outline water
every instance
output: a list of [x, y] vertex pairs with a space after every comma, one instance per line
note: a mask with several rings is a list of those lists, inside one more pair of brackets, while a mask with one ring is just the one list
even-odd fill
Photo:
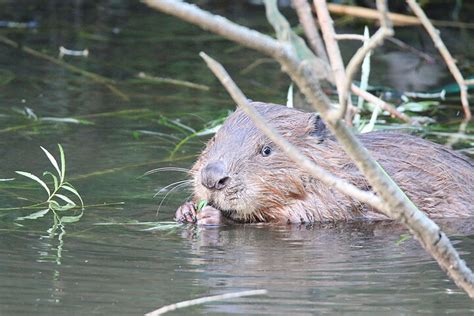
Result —
[[[0, 208], [27, 205], [46, 199], [46, 195], [39, 186], [14, 174], [15, 169], [40, 174], [45, 170], [53, 170], [39, 146], [43, 146], [57, 156], [56, 144], [61, 143], [66, 151], [67, 177], [81, 193], [88, 206], [80, 222], [66, 225], [62, 234], [52, 237], [46, 232], [53, 224], [51, 215], [34, 221], [13, 222], [14, 217], [30, 214], [31, 210], [0, 213], [0, 314], [85, 314], [143, 314], [164, 305], [204, 296], [254, 289], [268, 289], [267, 295], [206, 304], [181, 311], [175, 314], [309, 314], [340, 313], [360, 314], [381, 313], [390, 315], [431, 313], [460, 315], [474, 312], [472, 302], [454, 285], [413, 239], [396, 244], [406, 232], [396, 225], [363, 223], [308, 227], [251, 225], [216, 228], [181, 227], [159, 231], [147, 231], [144, 225], [96, 225], [118, 223], [171, 221], [177, 206], [187, 199], [189, 192], [181, 191], [168, 195], [157, 216], [157, 209], [163, 195], [153, 199], [153, 195], [166, 185], [187, 178], [184, 174], [170, 172], [141, 177], [147, 170], [164, 166], [190, 167], [207, 137], [192, 138], [170, 160], [170, 152], [185, 135], [160, 123], [164, 116], [200, 130], [209, 120], [226, 114], [234, 105], [197, 55], [202, 50], [223, 62], [250, 99], [284, 103], [289, 81], [275, 63], [266, 63], [248, 72], [241, 70], [261, 56], [167, 16], [153, 12], [132, 1], [77, 2], [73, 5], [53, 1], [25, 2], [10, 1], [2, 4], [1, 20], [38, 20], [40, 28], [34, 31], [2, 30], [0, 34], [52, 56], [57, 56], [59, 46], [75, 49], [90, 48], [88, 59], [66, 57], [66, 61], [81, 68], [116, 80], [115, 87], [129, 97], [128, 101], [105, 86], [63, 68], [0, 44], [0, 80], [13, 75], [13, 80], [0, 86], [0, 178], [18, 178], [14, 181], [0, 182]], [[447, 222], [447, 230], [468, 264], [474, 266], [472, 221]], [[263, 30], [269, 29], [259, 8], [236, 5], [232, 7], [216, 5], [212, 9], [242, 23]], [[145, 84], [133, 80], [138, 72], [190, 81], [209, 86], [208, 92], [166, 84]], [[376, 58], [371, 82], [404, 88], [408, 82], [376, 72], [384, 66], [384, 58]], [[47, 121], [34, 121], [14, 111], [28, 106], [38, 117], [74, 118], [84, 120], [91, 124], [58, 123]], [[407, 87], [433, 89], [449, 81], [449, 76], [433, 64], [429, 84]], [[447, 102], [437, 116], [453, 115], [439, 130], [455, 131], [458, 108]], [[460, 32], [467, 44], [473, 32]], [[463, 52], [466, 59], [472, 58], [472, 52]], [[468, 142], [457, 146], [469, 148]]]

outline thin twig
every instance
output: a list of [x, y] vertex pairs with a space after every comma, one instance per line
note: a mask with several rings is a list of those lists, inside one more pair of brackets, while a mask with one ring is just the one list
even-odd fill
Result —
[[438, 49], [455, 80], [458, 84], [460, 89], [460, 95], [466, 121], [469, 121], [472, 117], [469, 107], [468, 97], [467, 92], [467, 87], [465, 83], [464, 79], [455, 62], [449, 51], [440, 37], [439, 32], [432, 24], [424, 12], [415, 0], [406, 0], [408, 4], [414, 13], [419, 19], [428, 33], [432, 39], [434, 44]]
[[467, 79], [469, 80], [465, 80], [464, 83], [469, 86], [472, 85], [474, 85], [474, 79]]
[[355, 34], [336, 34], [335, 33], [334, 38], [339, 41], [340, 40], [352, 40], [365, 41], [365, 37], [363, 35]]
[[74, 73], [79, 74], [96, 82], [105, 85], [109, 89], [115, 94], [125, 101], [129, 101], [129, 97], [124, 93], [115, 87], [113, 84], [115, 84], [114, 80], [95, 74], [72, 65], [65, 62], [59, 59], [52, 57], [26, 46], [20, 44], [11, 40], [4, 36], [0, 36], [0, 42], [12, 47], [17, 48], [26, 53], [32, 56], [45, 60], [62, 67]]
[[[436, 61], [435, 58], [426, 53], [423, 52], [413, 47], [394, 37], [387, 37], [386, 39], [395, 45], [403, 49], [411, 52], [415, 54], [429, 63], [433, 63]], [[353, 40], [362, 41], [362, 43], [365, 39], [363, 35], [355, 34], [336, 34], [335, 39], [339, 41], [342, 40]]]
[[410, 124], [414, 123], [412, 119], [408, 116], [405, 114], [400, 112], [394, 107], [388, 103], [368, 92], [361, 89], [357, 86], [353, 84], [352, 83], [351, 90], [354, 94], [359, 96], [366, 100], [366, 101], [375, 105], [388, 112], [394, 117], [396, 117]]
[[418, 56], [426, 61], [426, 62], [431, 63], [435, 63], [436, 59], [428, 54], [415, 48], [416, 47], [411, 46], [400, 40], [394, 37], [387, 37], [386, 39], [390, 42], [397, 46], [410, 52]]
[[329, 62], [327, 54], [324, 45], [320, 36], [318, 28], [312, 15], [311, 8], [307, 0], [293, 0], [292, 2], [294, 7], [296, 11], [301, 25], [302, 25], [307, 38], [312, 49], [317, 55], [325, 61]]
[[171, 311], [196, 305], [200, 305], [211, 302], [243, 297], [248, 296], [264, 295], [267, 294], [267, 290], [254, 290], [237, 292], [199, 298], [197, 299], [189, 300], [180, 302], [162, 307], [154, 311], [144, 314], [147, 316], [156, 316], [164, 314]]
[[384, 209], [383, 204], [379, 197], [368, 191], [361, 190], [350, 183], [328, 172], [324, 169], [320, 167], [304, 155], [292, 144], [285, 139], [275, 128], [271, 127], [268, 123], [249, 103], [248, 99], [237, 86], [222, 65], [201, 51], [200, 56], [204, 59], [208, 66], [226, 89], [236, 103], [252, 120], [258, 128], [264, 132], [268, 137], [282, 149], [284, 153], [298, 165], [329, 187], [333, 187], [341, 192], [378, 209]]
[[338, 118], [344, 118], [346, 114], [346, 110], [348, 105], [349, 95], [351, 88], [353, 77], [358, 70], [367, 53], [371, 52], [376, 47], [382, 44], [385, 38], [394, 34], [391, 23], [388, 19], [387, 9], [385, 0], [377, 0], [377, 7], [380, 13], [380, 21], [381, 27], [377, 31], [354, 55], [349, 62], [346, 68], [346, 77], [342, 92], [340, 108], [336, 116]]
[[257, 67], [265, 63], [275, 63], [276, 61], [272, 58], [261, 58], [257, 59], [246, 67], [240, 71], [240, 74], [246, 74], [250, 72]]

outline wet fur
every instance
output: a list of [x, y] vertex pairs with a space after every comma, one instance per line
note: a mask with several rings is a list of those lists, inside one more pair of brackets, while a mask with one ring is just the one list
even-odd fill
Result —
[[[262, 133], [239, 108], [235, 113], [230, 116], [215, 136], [210, 140], [191, 171], [194, 185], [194, 201], [205, 199], [216, 208], [221, 210], [226, 217], [241, 222], [321, 222], [353, 219], [357, 218], [382, 219], [387, 218], [370, 207], [342, 194], [334, 189], [326, 186], [310, 176], [287, 157]], [[444, 147], [411, 135], [392, 132], [373, 132], [360, 135], [359, 139], [418, 207], [432, 217], [464, 217], [474, 215], [474, 164], [470, 159]], [[334, 174], [349, 181], [364, 190], [371, 190], [369, 185], [333, 137], [328, 134], [318, 116], [277, 105], [253, 102], [253, 106], [281, 133], [317, 164]], [[201, 183], [201, 169], [209, 163], [218, 160], [222, 160], [231, 179], [226, 189], [218, 191], [207, 190]], [[264, 157], [259, 153], [266, 144], [274, 149], [270, 156]]]

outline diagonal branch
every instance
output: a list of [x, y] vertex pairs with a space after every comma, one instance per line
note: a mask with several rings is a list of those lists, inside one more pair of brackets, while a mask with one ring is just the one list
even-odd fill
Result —
[[358, 70], [366, 55], [378, 46], [382, 44], [385, 38], [393, 35], [394, 34], [392, 26], [388, 17], [386, 5], [384, 0], [377, 0], [377, 5], [380, 15], [380, 22], [381, 26], [373, 36], [367, 41], [366, 45], [363, 45], [354, 55], [349, 62], [346, 68], [346, 75], [343, 87], [341, 91], [342, 95], [340, 97], [340, 107], [339, 111], [336, 115], [337, 118], [341, 118], [345, 117], [349, 99], [349, 94], [351, 90], [352, 81], [353, 77]]
[[331, 174], [324, 169], [315, 164], [298, 150], [295, 146], [286, 140], [277, 130], [270, 126], [266, 120], [249, 104], [248, 99], [238, 87], [221, 64], [216, 61], [201, 51], [200, 56], [204, 59], [208, 66], [226, 89], [236, 103], [252, 120], [258, 128], [262, 130], [267, 136], [281, 148], [286, 155], [309, 173], [329, 187], [333, 187], [343, 193], [370, 205], [378, 209], [383, 209], [384, 207], [382, 200], [371, 192], [361, 190], [348, 182]]
[[451, 73], [458, 84], [460, 88], [460, 95], [466, 121], [469, 121], [472, 117], [469, 107], [468, 97], [467, 92], [467, 86], [463, 77], [454, 60], [449, 51], [440, 37], [439, 32], [432, 24], [424, 12], [417, 3], [416, 1], [412, 0], [406, 0], [408, 4], [414, 13], [419, 19], [432, 39], [435, 45], [439, 51], [446, 63]]
[[325, 61], [328, 62], [328, 57], [323, 43], [321, 38], [319, 34], [317, 25], [314, 20], [311, 12], [311, 8], [307, 0], [292, 0], [293, 5], [297, 13], [300, 23], [303, 27], [305, 34], [312, 49], [317, 55]]

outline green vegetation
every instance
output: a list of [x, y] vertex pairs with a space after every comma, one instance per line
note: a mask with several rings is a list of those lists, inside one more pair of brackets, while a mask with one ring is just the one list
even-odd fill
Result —
[[[16, 171], [16, 173], [32, 180], [40, 185], [44, 189], [48, 196], [48, 197], [45, 201], [26, 207], [21, 207], [21, 209], [29, 208], [46, 207], [26, 216], [16, 217], [17, 221], [37, 219], [43, 217], [48, 213], [52, 213], [54, 221], [53, 230], [57, 229], [58, 226], [67, 223], [77, 222], [83, 216], [84, 204], [81, 196], [72, 184], [66, 181], [66, 164], [64, 152], [62, 146], [58, 144], [60, 159], [60, 163], [59, 164], [52, 154], [49, 151], [42, 147], [41, 148], [54, 168], [57, 174], [47, 171], [43, 171], [43, 177], [49, 176], [53, 182], [53, 186], [51, 189], [46, 183], [46, 182], [37, 176], [31, 173], [23, 171]], [[78, 204], [71, 199], [67, 194], [72, 195], [79, 200], [81, 212], [79, 214], [71, 215], [63, 215], [64, 212], [69, 211], [78, 207]]]

